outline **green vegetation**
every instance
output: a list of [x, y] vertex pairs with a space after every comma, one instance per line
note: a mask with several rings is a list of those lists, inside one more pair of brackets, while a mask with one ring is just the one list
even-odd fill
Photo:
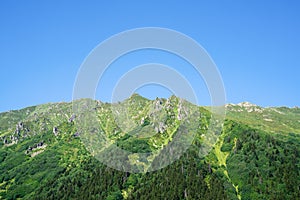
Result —
[[[123, 149], [135, 153], [157, 152], [153, 155], [158, 156], [174, 138], [183, 124], [187, 132], [196, 134], [191, 145], [183, 155], [176, 161], [164, 168], [151, 172], [137, 174], [119, 171], [106, 166], [94, 158], [84, 145], [80, 137], [80, 132], [76, 126], [77, 118], [72, 112], [72, 103], [47, 104], [31, 107], [16, 111], [0, 113], [0, 199], [180, 199], [296, 199], [300, 199], [300, 109], [283, 107], [277, 108], [263, 108], [247, 103], [227, 106], [227, 116], [223, 128], [222, 133], [209, 153], [204, 158], [199, 152], [206, 142], [203, 135], [207, 135], [211, 114], [207, 108], [197, 107], [174, 96], [167, 99], [158, 99], [151, 101], [135, 94], [126, 100], [115, 104], [104, 103], [96, 101], [92, 104], [99, 120], [99, 132], [109, 138], [109, 144], [114, 144]], [[187, 127], [183, 120], [189, 113], [191, 116]], [[150, 167], [137, 163], [130, 163], [139, 167]], [[200, 113], [194, 116], [190, 113]], [[86, 101], [78, 102], [83, 105]], [[128, 162], [135, 160], [128, 158]]]

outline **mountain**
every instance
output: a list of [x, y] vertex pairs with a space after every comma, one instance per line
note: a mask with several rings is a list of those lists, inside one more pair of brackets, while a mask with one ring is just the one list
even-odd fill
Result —
[[274, 107], [265, 108], [246, 102], [235, 105], [231, 104], [226, 105], [226, 117], [222, 126], [222, 119], [213, 115], [212, 110], [206, 107], [199, 107], [172, 95], [169, 99], [158, 98], [152, 101], [135, 94], [122, 102], [111, 104], [85, 98], [72, 103], [56, 103], [40, 105], [9, 112], [0, 113], [0, 199], [300, 199], [300, 108]]

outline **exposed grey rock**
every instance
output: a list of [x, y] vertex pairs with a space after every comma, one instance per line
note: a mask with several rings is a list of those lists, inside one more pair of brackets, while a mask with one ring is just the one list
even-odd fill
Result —
[[163, 122], [159, 122], [159, 127], [158, 128], [160, 133], [162, 133], [166, 130], [166, 126]]
[[20, 123], [16, 124], [16, 128], [15, 132], [18, 136], [22, 135], [20, 134], [22, 130], [24, 130], [28, 132], [29, 132], [29, 129], [25, 127], [24, 128], [24, 123], [22, 122], [18, 122]]
[[188, 116], [188, 112], [186, 107], [184, 105], [183, 107], [183, 102], [180, 98], [180, 101], [178, 105], [178, 113], [177, 118], [178, 120], [182, 120]]
[[39, 147], [43, 146], [44, 142], [43, 144], [43, 141], [39, 143], [38, 142], [37, 147]]
[[154, 125], [154, 129], [156, 133], [162, 133], [166, 130], [167, 126], [162, 122], [157, 123], [159, 124], [152, 124], [153, 127]]
[[78, 132], [77, 132], [73, 134], [73, 137], [79, 137], [80, 133]]
[[23, 122], [19, 122], [18, 125], [19, 128], [22, 129], [24, 128], [24, 126]]
[[16, 129], [15, 132], [16, 134], [20, 134], [20, 130], [18, 125], [16, 125]]
[[74, 121], [76, 116], [74, 113], [69, 119], [68, 122], [70, 123]]
[[155, 104], [155, 111], [157, 111], [161, 110], [163, 106], [162, 107], [162, 103], [161, 99], [156, 99]]
[[53, 127], [53, 133], [56, 137], [58, 134], [58, 128], [57, 127]]
[[212, 173], [212, 169], [210, 163], [208, 165], [208, 172], [211, 173]]
[[141, 126], [142, 125], [144, 124], [144, 120], [145, 120], [143, 116], [140, 122]]
[[12, 141], [18, 141], [18, 138], [14, 136], [12, 137]]

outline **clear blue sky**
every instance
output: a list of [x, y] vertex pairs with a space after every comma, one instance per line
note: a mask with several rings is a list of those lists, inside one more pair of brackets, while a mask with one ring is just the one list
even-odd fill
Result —
[[[300, 1], [283, 1], [275, 0], [265, 1], [129, 1], [26, 1], [2, 0], [0, 4], [0, 76], [0, 112], [48, 102], [71, 101], [72, 97], [73, 84], [78, 70], [84, 59], [92, 49], [102, 41], [115, 34], [129, 29], [149, 26], [170, 28], [181, 32], [193, 38], [205, 48], [214, 60], [223, 78], [227, 95], [227, 102], [237, 103], [244, 101], [249, 101], [264, 106], [299, 106], [300, 94], [299, 80], [300, 72]], [[147, 87], [143, 94], [152, 98], [155, 94]], [[139, 61], [150, 61], [154, 58], [160, 59], [169, 57], [153, 57], [149, 60], [144, 51], [144, 58]], [[104, 94], [98, 94], [100, 100], [107, 100]], [[169, 64], [175, 63], [175, 59], [164, 61]], [[122, 72], [116, 67], [112, 73], [118, 73]], [[164, 96], [164, 90], [157, 94]]]

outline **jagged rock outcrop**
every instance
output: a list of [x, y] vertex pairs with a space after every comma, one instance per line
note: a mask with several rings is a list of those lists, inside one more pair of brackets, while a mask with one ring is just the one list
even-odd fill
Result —
[[58, 128], [57, 127], [53, 127], [53, 133], [56, 137], [58, 134]]
[[69, 123], [73, 122], [75, 120], [76, 116], [74, 113], [68, 120]]

